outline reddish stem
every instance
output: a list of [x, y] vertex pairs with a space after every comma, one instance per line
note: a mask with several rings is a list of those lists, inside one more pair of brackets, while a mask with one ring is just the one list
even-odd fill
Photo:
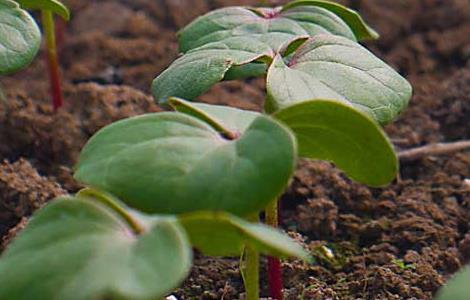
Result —
[[57, 55], [52, 55], [51, 56], [49, 52], [47, 58], [48, 64], [48, 69], [50, 81], [50, 85], [52, 100], [53, 107], [55, 112], [61, 107], [62, 107], [64, 102], [62, 93], [61, 88], [61, 80], [60, 76], [59, 65]]
[[61, 81], [58, 58], [56, 42], [53, 13], [51, 11], [43, 10], [42, 15], [43, 27], [46, 41], [47, 51], [48, 70], [50, 81], [50, 86], [51, 90], [52, 100], [53, 107], [55, 112], [63, 105], [63, 97], [61, 89]]
[[[268, 257], [268, 281], [270, 293], [270, 297], [274, 299], [281, 300], [283, 299], [283, 295], [282, 291], [283, 287], [282, 274], [282, 267], [280, 259], [273, 257]], [[265, 212], [266, 216], [266, 223], [271, 226], [277, 228], [278, 226], [279, 214], [278, 201], [275, 201], [267, 207]]]
[[283, 299], [282, 289], [283, 287], [282, 276], [282, 272], [281, 261], [277, 258], [272, 257], [268, 257], [268, 278], [270, 294], [270, 297], [274, 299], [281, 300]]

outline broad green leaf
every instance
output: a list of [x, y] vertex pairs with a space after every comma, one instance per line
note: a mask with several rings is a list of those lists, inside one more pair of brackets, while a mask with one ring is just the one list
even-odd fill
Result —
[[[152, 92], [157, 102], [164, 103], [169, 96], [180, 97], [192, 100], [221, 80], [230, 80], [264, 75], [266, 70], [265, 63], [270, 63], [275, 53], [282, 53], [286, 56], [297, 47], [307, 38], [321, 34], [325, 34], [341, 36], [352, 41], [357, 41], [356, 36], [362, 39], [378, 37], [376, 33], [368, 27], [356, 12], [329, 1], [302, 1], [306, 3], [295, 2], [283, 8], [279, 7], [275, 8], [232, 7], [218, 9], [198, 18], [179, 32], [180, 51], [186, 53], [153, 81]], [[246, 55], [241, 58], [242, 53]]]
[[148, 213], [167, 213], [174, 214], [202, 210], [221, 210], [244, 216], [261, 210], [282, 192], [293, 171], [297, 151], [295, 141], [290, 131], [279, 123], [266, 116], [258, 116], [238, 139], [231, 140], [225, 138], [207, 123], [188, 115], [172, 112], [165, 112], [140, 116], [117, 122], [101, 130], [90, 140], [81, 153], [75, 176], [80, 182], [111, 193], [123, 200], [129, 206]]
[[290, 9], [270, 8], [230, 7], [218, 9], [198, 18], [179, 32], [180, 51], [184, 53], [188, 51], [213, 42], [218, 42], [238, 36], [248, 37], [254, 40], [266, 43], [273, 51], [277, 51], [284, 45], [300, 37], [307, 37], [322, 33], [327, 33], [344, 36], [356, 41], [354, 34], [346, 23], [334, 13], [322, 7], [309, 5]]
[[226, 106], [212, 105], [201, 103], [195, 103], [176, 98], [170, 98], [169, 103], [176, 111], [187, 114], [200, 119], [209, 124], [218, 131], [223, 133], [229, 131], [241, 134], [245, 132], [257, 117], [261, 115], [260, 113], [252, 111], [243, 110]]
[[18, 70], [28, 65], [36, 55], [40, 46], [41, 36], [40, 31], [36, 23], [30, 15], [26, 11], [22, 10], [16, 2], [8, 0], [0, 0], [0, 74], [7, 74]]
[[186, 231], [193, 246], [202, 252], [206, 255], [215, 256], [233, 256], [240, 255], [246, 245], [250, 245], [261, 253], [266, 255], [278, 257], [295, 257], [303, 259], [307, 261], [310, 260], [308, 252], [303, 249], [301, 245], [295, 242], [286, 235], [271, 227], [258, 223], [251, 223], [229, 214], [220, 212], [199, 212], [180, 216], [179, 219]]
[[188, 99], [193, 99], [208, 90], [216, 83], [222, 80], [229, 69], [233, 66], [238, 66], [274, 56], [273, 52], [266, 44], [243, 37], [234, 37], [223, 41], [211, 43], [191, 51], [181, 57], [174, 62], [152, 82], [152, 94], [159, 103], [165, 103], [169, 97], [180, 97]]
[[389, 183], [395, 178], [398, 170], [398, 162], [393, 147], [380, 127], [368, 116], [347, 105], [331, 100], [312, 100], [292, 105], [275, 113], [274, 117], [287, 125], [297, 137], [299, 149], [299, 155], [305, 158], [327, 160], [333, 162], [351, 178], [371, 186], [381, 186]]
[[49, 10], [63, 18], [64, 20], [69, 21], [70, 19], [70, 12], [69, 10], [64, 4], [57, 0], [16, 0], [21, 6], [22, 7], [26, 9], [41, 10]]
[[342, 5], [334, 2], [322, 0], [300, 0], [298, 1], [294, 1], [287, 4], [283, 7], [283, 11], [288, 11], [294, 8], [301, 9], [306, 6], [315, 6], [324, 8], [334, 13], [338, 16], [345, 22], [346, 22], [353, 32], [357, 40], [363, 40], [376, 39], [380, 36], [375, 30], [368, 26], [362, 18], [357, 12]]
[[159, 299], [178, 286], [188, 273], [191, 265], [191, 249], [184, 231], [176, 219], [165, 218], [155, 222], [150, 230], [140, 235], [134, 234], [126, 223], [111, 210], [100, 204], [84, 198], [61, 198], [51, 203], [35, 215], [25, 229], [9, 247], [0, 261], [0, 272], [9, 276], [2, 276], [0, 283], [0, 299], [13, 299], [17, 300], [36, 299], [40, 300], [57, 299], [81, 300], [98, 299]]
[[468, 300], [470, 293], [470, 267], [467, 266], [456, 274], [441, 288], [437, 295], [436, 300]]
[[317, 99], [333, 99], [343, 103], [349, 103], [368, 114], [380, 123], [387, 123], [399, 114], [407, 105], [412, 93], [412, 89], [409, 83], [395, 71], [359, 44], [338, 36], [326, 35], [318, 35], [304, 43], [286, 63], [278, 54], [268, 72], [267, 84], [268, 98], [265, 109], [272, 112], [306, 100]]

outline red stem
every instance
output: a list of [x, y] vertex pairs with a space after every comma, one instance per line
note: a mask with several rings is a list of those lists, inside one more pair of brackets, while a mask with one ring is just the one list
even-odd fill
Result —
[[281, 300], [283, 299], [282, 289], [283, 287], [282, 276], [282, 272], [281, 261], [277, 258], [272, 257], [268, 257], [268, 278], [270, 294], [270, 297], [274, 299]]
[[49, 74], [53, 108], [55, 112], [63, 105], [63, 97], [61, 89], [61, 81], [58, 58], [56, 40], [56, 35], [54, 21], [54, 17], [52, 12], [47, 10], [42, 10], [42, 23], [46, 42], [47, 52], [48, 70]]
[[[271, 298], [279, 300], [283, 300], [283, 295], [282, 291], [283, 287], [282, 272], [282, 267], [280, 259], [273, 257], [268, 257], [268, 281], [270, 293]], [[279, 212], [278, 201], [274, 201], [273, 203], [266, 208], [266, 223], [271, 226], [277, 228], [279, 221]]]
[[53, 107], [55, 112], [61, 107], [62, 107], [64, 102], [62, 93], [61, 88], [61, 81], [59, 67], [58, 59], [56, 54], [52, 56], [49, 51], [47, 58], [48, 64], [48, 69], [50, 81], [50, 85], [52, 100]]

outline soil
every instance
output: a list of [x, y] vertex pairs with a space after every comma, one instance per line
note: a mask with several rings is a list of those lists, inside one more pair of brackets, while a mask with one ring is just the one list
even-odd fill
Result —
[[[70, 177], [80, 149], [91, 135], [105, 125], [122, 118], [161, 110], [154, 103], [149, 91], [150, 83], [178, 54], [175, 32], [198, 15], [221, 6], [259, 3], [255, 0], [156, 0], [127, 0], [111, 1], [65, 0], [74, 13], [60, 47], [66, 106], [56, 115], [49, 105], [48, 87], [44, 62], [39, 58], [27, 69], [13, 76], [0, 78], [6, 99], [0, 107], [0, 166], [0, 233], [4, 247], [24, 226], [29, 216], [46, 202], [59, 195], [76, 191], [81, 187]], [[429, 157], [402, 164], [399, 179], [388, 187], [373, 190], [349, 180], [329, 162], [300, 161], [291, 185], [282, 198], [282, 228], [309, 248], [316, 258], [316, 264], [308, 265], [294, 260], [284, 261], [284, 274], [286, 299], [430, 299], [452, 274], [470, 259], [470, 151], [438, 157]], [[398, 150], [434, 143], [470, 139], [470, 3], [466, 0], [418, 0], [408, 1], [386, 0], [351, 0], [341, 2], [359, 10], [366, 20], [382, 34], [381, 40], [366, 43], [377, 55], [392, 65], [410, 80], [415, 90], [410, 106], [397, 121], [385, 128]], [[239, 299], [244, 290], [238, 270], [238, 259], [209, 258], [197, 255], [192, 273], [183, 286], [174, 293], [179, 299]], [[265, 93], [262, 78], [243, 82], [228, 82], [217, 85], [201, 99], [205, 102], [223, 104], [259, 111]], [[267, 294], [264, 281], [262, 294]], [[278, 4], [284, 1], [263, 1]]]

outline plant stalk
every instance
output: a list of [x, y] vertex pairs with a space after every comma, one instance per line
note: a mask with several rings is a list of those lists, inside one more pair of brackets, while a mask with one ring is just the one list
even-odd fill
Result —
[[[283, 300], [283, 295], [282, 291], [283, 287], [282, 274], [282, 269], [281, 262], [279, 258], [272, 257], [268, 257], [268, 280], [270, 295], [271, 298], [279, 300]], [[278, 201], [274, 201], [267, 206], [265, 212], [266, 224], [276, 228], [278, 227]]]
[[260, 259], [259, 252], [251, 246], [247, 245], [245, 249], [245, 270], [244, 275], [246, 295], [246, 300], [259, 300], [259, 269]]
[[61, 83], [57, 50], [55, 30], [54, 17], [52, 11], [46, 10], [42, 10], [42, 22], [45, 38], [47, 50], [47, 55], [48, 69], [50, 81], [51, 94], [52, 98], [52, 103], [55, 113], [63, 104], [63, 97], [61, 87]]
[[[259, 273], [260, 259], [260, 255], [257, 249], [246, 243], [244, 250], [244, 254], [242, 255], [242, 259], [241, 263], [245, 264], [241, 268], [241, 273], [245, 288], [247, 300], [258, 300], [260, 291], [259, 283], [260, 279]], [[248, 217], [247, 219], [252, 222], [259, 222], [259, 215], [258, 214]]]

